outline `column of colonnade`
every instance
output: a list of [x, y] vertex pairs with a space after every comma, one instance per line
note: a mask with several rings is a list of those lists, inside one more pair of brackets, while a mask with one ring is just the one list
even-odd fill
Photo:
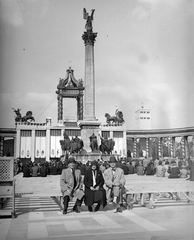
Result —
[[58, 103], [58, 121], [61, 120], [63, 120], [63, 100], [62, 96], [58, 95], [57, 97]]
[[158, 156], [161, 157], [162, 157], [161, 146], [162, 138], [160, 136], [158, 139]]
[[133, 141], [133, 157], [137, 157], [137, 138], [134, 138]]
[[[181, 138], [181, 142], [182, 156], [184, 158], [188, 157], [189, 152], [188, 151], [188, 136], [184, 136]], [[175, 138], [177, 137], [171, 137], [169, 138], [170, 142], [170, 157], [175, 157]], [[157, 137], [158, 139], [158, 155], [159, 157], [163, 157], [163, 146], [162, 148], [163, 137]], [[133, 139], [133, 157], [137, 157], [137, 141], [138, 137], [134, 138]], [[147, 137], [145, 138], [146, 148], [146, 157], [150, 157], [149, 154], [149, 137]], [[194, 142], [194, 135], [192, 138], [193, 144]]]
[[4, 146], [4, 137], [0, 136], [0, 157], [3, 157], [3, 152], [4, 148], [3, 150]]
[[149, 138], [146, 138], [146, 157], [149, 157]]

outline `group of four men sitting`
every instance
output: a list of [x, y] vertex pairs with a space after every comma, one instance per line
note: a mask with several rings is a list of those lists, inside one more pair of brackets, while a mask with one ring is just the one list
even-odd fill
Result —
[[[79, 213], [83, 200], [88, 209], [90, 212], [99, 210], [102, 204], [103, 208], [107, 205], [107, 200], [109, 203], [112, 199], [113, 206], [116, 208], [116, 212], [123, 212], [120, 206], [122, 198], [122, 193], [126, 181], [125, 179], [123, 169], [116, 167], [116, 160], [114, 156], [110, 156], [110, 167], [104, 171], [103, 176], [98, 167], [98, 163], [96, 161], [92, 161], [90, 167], [86, 172], [84, 176], [83, 182], [84, 186], [84, 191], [82, 188], [82, 180], [81, 171], [74, 166], [76, 166], [76, 162], [74, 158], [70, 156], [68, 163], [68, 168], [64, 169], [61, 174], [60, 184], [63, 197], [63, 203], [64, 205], [63, 210], [63, 214], [67, 214], [68, 205], [73, 196], [76, 200], [73, 210], [74, 212]], [[94, 210], [93, 208], [94, 203], [98, 203], [97, 204]], [[104, 188], [105, 185], [106, 191]]]

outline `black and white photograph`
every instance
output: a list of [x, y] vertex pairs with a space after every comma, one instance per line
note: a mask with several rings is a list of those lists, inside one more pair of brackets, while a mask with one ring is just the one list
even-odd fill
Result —
[[114, 240], [194, 240], [194, 113], [193, 109], [194, 97], [194, 0], [0, 0], [0, 240]]

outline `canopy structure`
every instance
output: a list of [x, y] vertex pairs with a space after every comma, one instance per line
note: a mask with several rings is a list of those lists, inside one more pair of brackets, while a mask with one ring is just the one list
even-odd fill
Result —
[[76, 80], [76, 78], [74, 76], [74, 70], [69, 67], [66, 72], [66, 76], [63, 80], [61, 77], [59, 80], [59, 83], [57, 87], [58, 90], [56, 91], [58, 102], [58, 121], [63, 120], [63, 98], [76, 98], [77, 102], [77, 120], [83, 120], [83, 92], [85, 88], [83, 87], [83, 83], [82, 79]]

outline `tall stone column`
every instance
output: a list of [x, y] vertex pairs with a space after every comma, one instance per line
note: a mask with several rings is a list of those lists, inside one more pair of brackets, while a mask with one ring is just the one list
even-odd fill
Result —
[[16, 154], [17, 140], [16, 136], [15, 134], [13, 138], [14, 142], [14, 158], [16, 158]]
[[188, 136], [184, 136], [184, 140], [185, 152], [185, 156], [187, 159], [188, 155]]
[[133, 141], [133, 157], [137, 157], [137, 138], [134, 138]]
[[91, 151], [90, 144], [90, 136], [93, 134], [98, 137], [100, 131], [99, 128], [100, 124], [96, 118], [95, 115], [95, 87], [94, 54], [94, 46], [95, 38], [97, 37], [97, 33], [95, 33], [94, 34], [92, 25], [94, 10], [93, 8], [90, 15], [87, 13], [85, 7], [83, 10], [83, 15], [86, 22], [85, 28], [86, 30], [82, 36], [83, 41], [84, 39], [85, 49], [85, 73], [84, 86], [85, 90], [84, 95], [84, 109], [83, 120], [82, 122], [81, 120], [79, 125], [81, 129], [81, 139], [83, 140], [84, 144], [84, 148], [87, 152]]
[[182, 137], [181, 142], [182, 156], [184, 159], [185, 157], [185, 144], [184, 137]]
[[158, 157], [161, 157], [162, 156], [161, 151], [161, 138], [159, 136], [158, 141]]
[[86, 31], [82, 36], [83, 41], [84, 39], [85, 49], [85, 79], [84, 84], [85, 88], [85, 92], [84, 96], [85, 96], [84, 116], [84, 120], [89, 121], [96, 121], [95, 112], [95, 80], [94, 61], [94, 46], [95, 38], [97, 37], [97, 33], [93, 33], [92, 31]]
[[83, 95], [79, 95], [77, 98], [77, 114], [78, 120], [83, 120]]
[[46, 131], [46, 161], [50, 161], [50, 128], [47, 128]]
[[21, 130], [19, 129], [17, 129], [16, 138], [17, 143], [16, 146], [16, 158], [19, 158], [21, 153], [21, 147], [19, 143], [21, 143]]
[[34, 162], [35, 160], [35, 146], [36, 142], [34, 141], [36, 141], [35, 134], [35, 130], [32, 130], [31, 140], [32, 138], [31, 145], [31, 161]]
[[149, 138], [146, 138], [146, 157], [149, 157]]
[[170, 141], [171, 153], [171, 157], [175, 157], [175, 137], [171, 137]]
[[0, 137], [0, 157], [3, 157], [4, 143], [4, 137]]

